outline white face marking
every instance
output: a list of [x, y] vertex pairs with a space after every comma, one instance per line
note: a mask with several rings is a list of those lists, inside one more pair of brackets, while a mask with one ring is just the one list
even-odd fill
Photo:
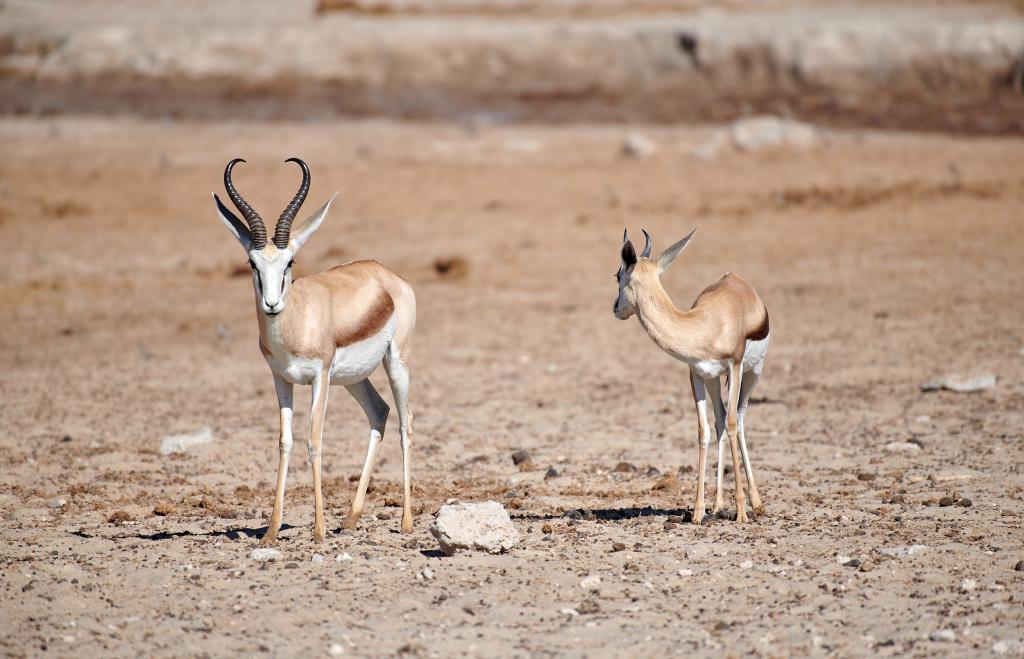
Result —
[[263, 312], [271, 316], [278, 315], [285, 307], [285, 296], [291, 283], [292, 277], [293, 252], [290, 248], [278, 249], [271, 244], [261, 250], [253, 250], [249, 252], [249, 261], [253, 271], [253, 282], [258, 305]]

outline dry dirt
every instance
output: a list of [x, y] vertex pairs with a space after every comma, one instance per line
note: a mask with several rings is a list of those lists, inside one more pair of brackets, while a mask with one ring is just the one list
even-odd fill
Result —
[[[711, 162], [689, 156], [711, 129], [644, 128], [660, 149], [645, 161], [619, 155], [625, 129], [606, 127], [512, 127], [480, 129], [378, 122], [213, 124], [4, 119], [0, 121], [0, 227], [7, 245], [0, 282], [0, 539], [0, 653], [13, 656], [385, 655], [403, 652], [427, 656], [1020, 655], [1024, 650], [1024, 560], [1022, 446], [1024, 394], [1024, 139], [835, 132], [815, 149], [724, 154]], [[399, 461], [394, 425], [388, 431], [365, 518], [355, 532], [339, 531], [368, 435], [362, 412], [344, 393], [334, 392], [324, 444], [329, 536], [319, 547], [311, 542], [311, 478], [301, 440], [306, 417], [300, 414], [279, 561], [260, 565], [249, 558], [269, 514], [276, 457], [276, 409], [272, 383], [257, 347], [251, 288], [243, 254], [216, 218], [208, 192], [219, 191], [222, 164], [237, 154], [250, 160], [236, 170], [237, 185], [266, 217], [274, 218], [298, 184], [287, 156], [302, 155], [313, 169], [310, 210], [338, 188], [341, 202], [299, 258], [300, 275], [354, 258], [375, 257], [412, 281], [421, 305], [413, 357], [415, 532], [398, 534]], [[647, 227], [661, 248], [699, 223], [696, 240], [665, 278], [680, 306], [728, 269], [755, 283], [771, 312], [774, 343], [747, 422], [752, 455], [769, 513], [745, 526], [721, 518], [700, 527], [671, 521], [688, 516], [695, 489], [695, 417], [684, 367], [657, 350], [636, 323], [611, 316], [621, 229]], [[427, 530], [433, 511], [448, 499], [503, 501], [525, 540], [509, 554], [439, 556]], [[919, 384], [945, 372], [993, 371], [999, 384], [983, 394], [921, 393]], [[215, 441], [175, 457], [158, 454], [161, 436], [212, 426]], [[519, 471], [510, 458], [520, 448], [531, 452], [534, 470]], [[877, 550], [924, 545], [901, 558]], [[916, 443], [918, 450], [886, 451], [891, 442]], [[842, 565], [857, 558], [870, 570]]]

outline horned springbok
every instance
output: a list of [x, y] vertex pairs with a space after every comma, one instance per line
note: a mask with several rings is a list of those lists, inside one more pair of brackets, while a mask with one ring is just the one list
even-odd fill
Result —
[[[701, 293], [687, 312], [676, 307], [661, 284], [660, 277], [691, 240], [695, 230], [668, 248], [655, 261], [649, 258], [652, 246], [651, 236], [644, 230], [646, 244], [639, 258], [625, 231], [620, 267], [616, 275], [619, 291], [613, 307], [615, 317], [625, 320], [636, 313], [641, 324], [654, 342], [671, 356], [688, 364], [698, 419], [699, 468], [697, 492], [692, 522], [699, 525], [703, 519], [706, 460], [710, 434], [707, 411], [708, 396], [715, 407], [716, 429], [719, 441], [716, 493], [713, 515], [723, 507], [724, 443], [728, 432], [735, 478], [737, 521], [747, 522], [744, 494], [737, 451], [737, 438], [755, 514], [762, 514], [764, 508], [754, 480], [745, 440], [744, 419], [750, 396], [761, 375], [769, 342], [769, 317], [765, 306], [751, 285], [737, 275], [728, 273]], [[723, 404], [720, 378], [724, 373], [727, 384], [727, 409]]]
[[231, 201], [246, 220], [245, 224], [213, 194], [220, 219], [240, 242], [251, 266], [257, 307], [259, 347], [273, 375], [280, 411], [279, 461], [273, 513], [261, 545], [274, 545], [281, 525], [287, 472], [292, 444], [293, 384], [313, 385], [308, 450], [312, 464], [315, 505], [314, 540], [321, 541], [326, 537], [321, 484], [321, 443], [330, 384], [342, 384], [364, 410], [370, 425], [369, 445], [346, 528], [353, 528], [362, 512], [369, 479], [390, 409], [367, 378], [383, 362], [397, 407], [403, 463], [403, 532], [412, 532], [410, 489], [410, 454], [411, 415], [407, 402], [409, 375], [405, 360], [415, 322], [416, 306], [413, 290], [404, 280], [375, 261], [356, 261], [292, 281], [293, 257], [321, 224], [337, 193], [293, 231], [291, 225], [309, 190], [310, 174], [307, 165], [297, 157], [286, 160], [300, 165], [303, 179], [297, 193], [279, 217], [271, 243], [262, 219], [234, 188], [231, 176], [235, 164], [246, 161], [235, 157], [224, 169], [224, 186]]

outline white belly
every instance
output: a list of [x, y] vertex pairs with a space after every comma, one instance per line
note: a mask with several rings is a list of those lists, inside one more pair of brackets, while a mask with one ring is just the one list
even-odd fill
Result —
[[340, 384], [345, 385], [357, 383], [367, 378], [377, 367], [381, 362], [393, 338], [397, 324], [397, 315], [393, 313], [388, 322], [378, 333], [363, 340], [337, 349], [334, 355], [331, 367], [331, 384]]
[[[752, 371], [760, 375], [762, 370], [770, 338], [770, 334], [760, 341], [746, 340], [742, 363], [742, 372], [746, 373]], [[732, 359], [724, 359], [720, 360], [708, 360], [686, 361], [692, 372], [698, 377], [705, 380], [717, 378], [728, 372], [731, 365]]]

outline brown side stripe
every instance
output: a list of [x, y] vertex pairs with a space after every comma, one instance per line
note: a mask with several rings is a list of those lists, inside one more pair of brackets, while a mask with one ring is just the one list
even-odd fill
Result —
[[769, 333], [769, 318], [767, 310], [765, 308], [765, 313], [763, 321], [757, 328], [747, 335], [747, 340], [760, 341], [767, 337]]
[[385, 289], [381, 288], [378, 292], [377, 298], [365, 316], [361, 319], [359, 324], [346, 333], [336, 337], [335, 344], [338, 348], [346, 346], [368, 338], [379, 332], [386, 324], [394, 312], [394, 301]]

